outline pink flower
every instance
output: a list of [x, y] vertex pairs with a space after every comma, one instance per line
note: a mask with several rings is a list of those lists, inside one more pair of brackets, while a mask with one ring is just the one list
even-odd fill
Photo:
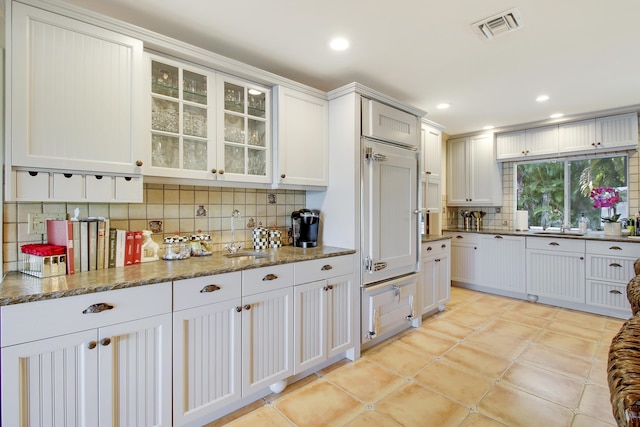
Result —
[[617, 203], [621, 201], [618, 191], [614, 188], [608, 187], [599, 187], [594, 189], [590, 193], [590, 198], [592, 199], [594, 208], [598, 209], [601, 208], [608, 208], [611, 216], [607, 218], [601, 218], [608, 222], [616, 222], [620, 214], [615, 214], [615, 207]]

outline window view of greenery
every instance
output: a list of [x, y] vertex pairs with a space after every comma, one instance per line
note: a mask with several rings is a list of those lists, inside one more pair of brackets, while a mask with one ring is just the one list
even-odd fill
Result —
[[[620, 214], [621, 220], [629, 217], [627, 197], [628, 156], [568, 159], [516, 164], [517, 210], [528, 210], [529, 223], [530, 227], [560, 227], [564, 224], [570, 224], [576, 229], [582, 214], [588, 219], [588, 228], [592, 230], [602, 230], [602, 217], [609, 217], [613, 213]], [[600, 187], [611, 187], [618, 191], [621, 201], [616, 205], [615, 212], [611, 212], [606, 208], [595, 209], [590, 194], [591, 190]]]

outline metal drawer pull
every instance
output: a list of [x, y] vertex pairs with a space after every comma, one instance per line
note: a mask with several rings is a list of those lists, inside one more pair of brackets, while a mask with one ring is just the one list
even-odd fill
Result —
[[495, 236], [494, 237], [494, 238], [499, 239], [503, 239], [503, 237], [498, 235], [497, 235]]
[[551, 242], [547, 245], [555, 246], [559, 246], [559, 243], [558, 243], [554, 241], [555, 242]]
[[615, 290], [610, 290], [609, 293], [614, 294], [621, 294], [623, 293], [618, 290], [613, 289]]
[[456, 238], [459, 239], [463, 239], [464, 237], [460, 235], [457, 235]]
[[432, 249], [432, 247], [430, 246], [429, 247], [428, 246], [426, 250], [428, 251], [431, 251]]
[[612, 263], [608, 266], [613, 267], [621, 267], [623, 266], [618, 263]]
[[321, 269], [321, 271], [325, 271], [332, 270], [333, 267], [332, 266], [327, 264], [328, 265], [324, 265]]
[[623, 249], [617, 246], [613, 246], [608, 249], [613, 250], [621, 250]]
[[107, 346], [111, 343], [111, 339], [107, 337], [107, 338], [102, 339], [100, 342], [101, 345], [103, 346]]
[[447, 245], [446, 244], [442, 244], [441, 247], [443, 249], [447, 247]]
[[94, 304], [90, 306], [81, 313], [85, 314], [100, 313], [100, 312], [113, 309], [115, 307], [106, 303], [97, 303], [99, 304]]
[[200, 290], [200, 293], [207, 293], [216, 291], [221, 289], [221, 287], [217, 285], [213, 284], [206, 286]]
[[269, 281], [274, 280], [278, 278], [278, 276], [274, 274], [268, 274], [261, 280], [265, 281]]

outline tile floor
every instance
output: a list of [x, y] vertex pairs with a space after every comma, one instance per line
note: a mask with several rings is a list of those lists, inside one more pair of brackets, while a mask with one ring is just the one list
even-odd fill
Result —
[[409, 426], [466, 427], [470, 426], [593, 427], [615, 426], [610, 404], [606, 375], [606, 360], [610, 342], [622, 324], [621, 320], [516, 300], [453, 287], [452, 298], [445, 311], [426, 319], [420, 328], [408, 330], [363, 352], [361, 359], [354, 362], [344, 360], [290, 386], [278, 395], [270, 395], [211, 424], [206, 427], [303, 426], [379, 426], [386, 427]]

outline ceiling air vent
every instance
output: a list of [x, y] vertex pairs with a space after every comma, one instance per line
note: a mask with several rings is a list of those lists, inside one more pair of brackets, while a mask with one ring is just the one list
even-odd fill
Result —
[[524, 26], [522, 19], [517, 9], [514, 8], [474, 23], [472, 25], [472, 29], [484, 40], [490, 40], [496, 37], [519, 29]]

